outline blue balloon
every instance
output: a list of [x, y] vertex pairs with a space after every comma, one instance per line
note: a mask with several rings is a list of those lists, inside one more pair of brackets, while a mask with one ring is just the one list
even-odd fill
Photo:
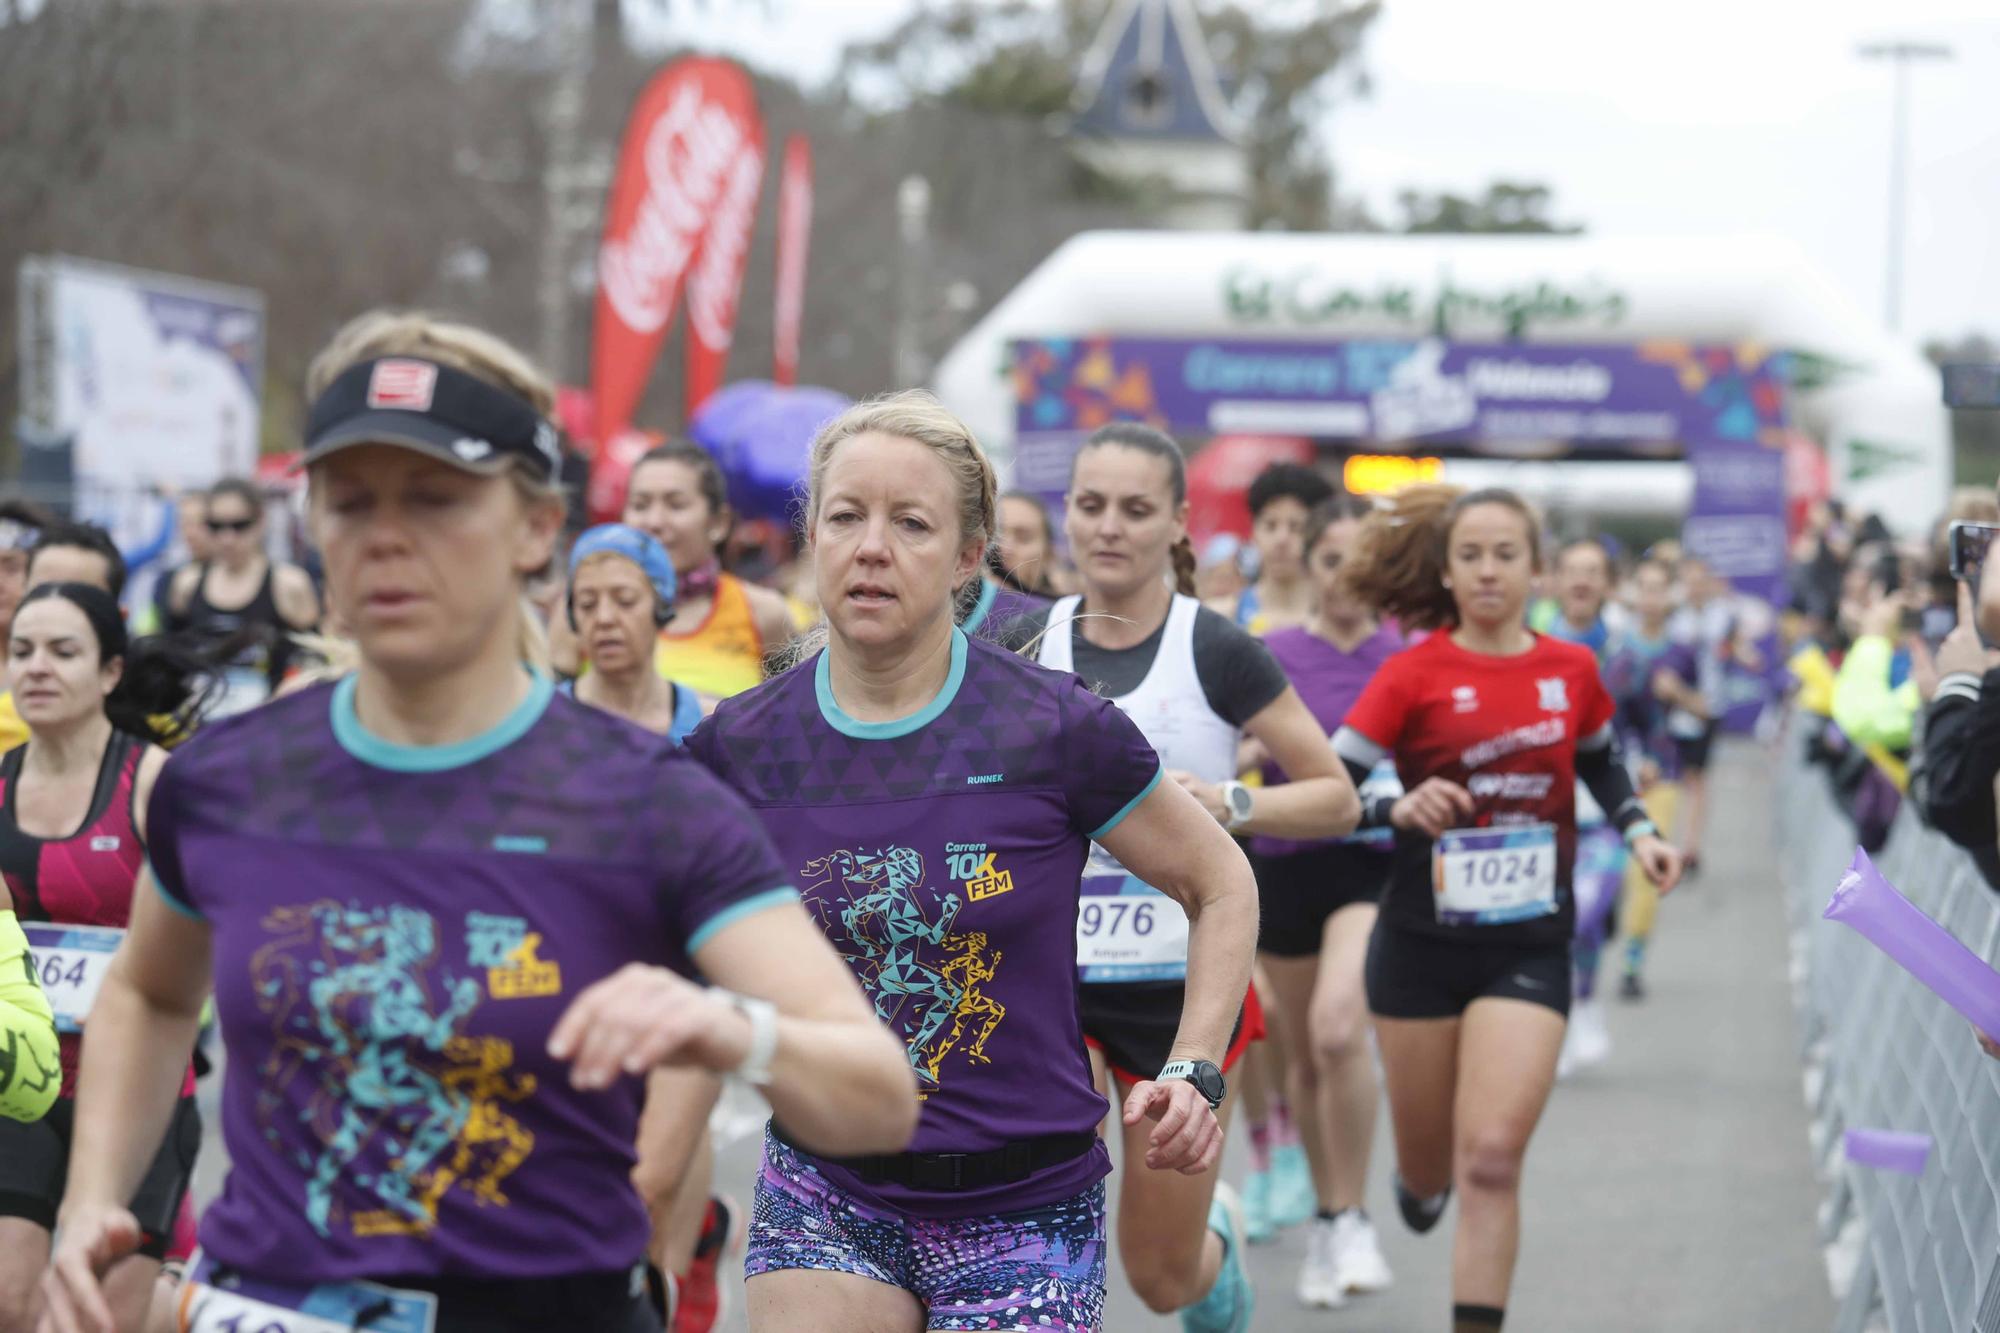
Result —
[[811, 386], [783, 387], [764, 381], [738, 381], [717, 392], [698, 411], [688, 427], [692, 438], [712, 453], [727, 480], [731, 504], [740, 516], [789, 521], [803, 498], [811, 443], [821, 426], [851, 405], [851, 400], [835, 391]]

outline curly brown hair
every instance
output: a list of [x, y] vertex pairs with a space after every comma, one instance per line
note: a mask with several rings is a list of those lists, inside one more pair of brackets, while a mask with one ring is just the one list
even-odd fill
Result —
[[1473, 507], [1491, 504], [1511, 509], [1522, 517], [1527, 528], [1532, 564], [1539, 570], [1542, 556], [1539, 520], [1527, 503], [1512, 491], [1493, 487], [1470, 491], [1444, 483], [1423, 483], [1406, 486], [1387, 497], [1366, 517], [1340, 572], [1349, 595], [1413, 630], [1438, 630], [1457, 626], [1459, 617], [1456, 601], [1444, 583], [1450, 535], [1460, 516]]

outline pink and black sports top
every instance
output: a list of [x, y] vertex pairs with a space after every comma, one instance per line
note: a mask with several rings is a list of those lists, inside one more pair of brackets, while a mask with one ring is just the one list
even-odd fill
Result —
[[[16, 798], [27, 745], [0, 755], [0, 869], [21, 921], [124, 928], [128, 924], [135, 881], [146, 854], [134, 822], [134, 792], [138, 766], [147, 746], [140, 739], [114, 730], [102, 760], [90, 807], [77, 830], [67, 837], [45, 839], [23, 832], [16, 816]], [[62, 1035], [63, 1097], [73, 1096], [80, 1041], [77, 1034]]]

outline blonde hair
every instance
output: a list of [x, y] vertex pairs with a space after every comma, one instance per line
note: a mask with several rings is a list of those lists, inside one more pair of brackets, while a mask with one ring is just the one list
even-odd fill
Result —
[[[316, 684], [337, 680], [357, 670], [361, 660], [359, 644], [351, 638], [321, 633], [292, 634], [292, 641], [304, 652], [319, 660], [312, 665], [301, 669], [281, 684], [273, 697], [281, 697]], [[519, 627], [519, 651], [522, 662], [539, 675], [554, 675], [548, 634], [534, 608], [523, 598], [521, 606], [521, 621]]]
[[955, 484], [961, 540], [979, 543], [982, 559], [995, 531], [998, 488], [995, 471], [970, 429], [926, 390], [907, 390], [860, 401], [821, 427], [811, 446], [804, 522], [808, 530], [817, 518], [825, 474], [836, 447], [848, 440], [870, 432], [908, 440], [930, 449], [945, 465]]

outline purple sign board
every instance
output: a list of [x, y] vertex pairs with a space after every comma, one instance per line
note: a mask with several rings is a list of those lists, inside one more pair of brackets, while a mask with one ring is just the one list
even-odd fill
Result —
[[1696, 481], [1683, 543], [1744, 595], [1774, 606], [1783, 600], [1786, 559], [1783, 446], [1787, 432], [1785, 358], [1749, 347], [1701, 345], [1665, 340], [1618, 345], [1470, 344], [1440, 340], [1264, 341], [1103, 337], [1018, 340], [1011, 348], [1016, 407], [1016, 485], [1060, 497], [1077, 440], [1108, 421], [1142, 421], [1179, 435], [1266, 434], [1352, 442], [1378, 452], [1453, 452], [1493, 458], [1560, 458], [1580, 452], [1594, 458], [1688, 459]]

